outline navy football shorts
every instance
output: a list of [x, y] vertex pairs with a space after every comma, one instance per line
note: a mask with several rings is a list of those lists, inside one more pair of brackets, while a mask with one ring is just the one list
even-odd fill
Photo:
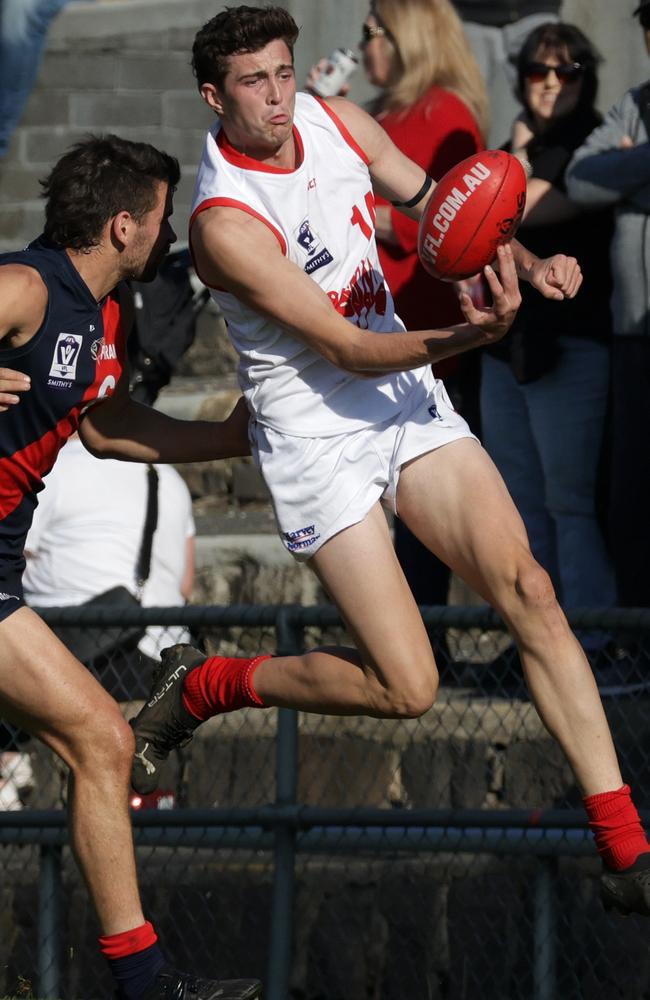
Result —
[[4, 620], [20, 607], [25, 605], [23, 590], [22, 579], [24, 564], [22, 560], [18, 563], [6, 560], [0, 554], [0, 621]]

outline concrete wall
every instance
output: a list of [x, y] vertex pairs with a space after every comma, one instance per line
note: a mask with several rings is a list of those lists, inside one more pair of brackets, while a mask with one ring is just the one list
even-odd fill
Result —
[[[78, 0], [67, 7], [52, 27], [46, 59], [22, 124], [15, 135], [9, 157], [0, 165], [0, 249], [14, 249], [36, 234], [43, 225], [38, 183], [53, 161], [70, 143], [87, 132], [112, 129], [127, 137], [152, 141], [181, 158], [184, 176], [177, 199], [176, 222], [181, 239], [185, 234], [195, 166], [200, 152], [204, 130], [213, 119], [196, 93], [189, 65], [189, 52], [196, 29], [223, 6], [214, 0], [119, 0], [91, 2]], [[565, 0], [564, 15], [585, 29], [606, 57], [602, 73], [601, 105], [606, 108], [621, 91], [647, 75], [648, 62], [636, 21], [630, 15], [637, 0]], [[299, 82], [316, 59], [339, 46], [355, 47], [367, 8], [365, 0], [284, 0], [303, 30], [295, 59]], [[359, 71], [350, 97], [364, 102], [372, 92]]]

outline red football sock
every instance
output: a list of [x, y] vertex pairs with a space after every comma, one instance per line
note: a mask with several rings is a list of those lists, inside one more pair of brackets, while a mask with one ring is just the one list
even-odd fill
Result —
[[188, 712], [202, 721], [218, 714], [229, 712], [245, 707], [266, 707], [253, 686], [253, 675], [260, 663], [272, 657], [266, 654], [252, 659], [238, 658], [210, 657], [199, 667], [191, 671], [185, 680], [183, 690], [183, 703]]
[[650, 850], [637, 810], [632, 801], [630, 786], [624, 785], [620, 789], [585, 797], [583, 801], [588, 816], [589, 826], [594, 834], [596, 847], [606, 866], [615, 871], [626, 868], [633, 864], [639, 855]]
[[143, 925], [121, 933], [99, 937], [100, 952], [108, 959], [116, 959], [125, 957], [142, 951], [154, 944], [158, 939], [152, 923], [147, 921]]

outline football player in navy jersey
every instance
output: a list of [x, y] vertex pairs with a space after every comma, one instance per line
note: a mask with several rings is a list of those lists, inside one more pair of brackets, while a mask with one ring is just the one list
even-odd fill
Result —
[[261, 995], [257, 980], [206, 981], [168, 966], [153, 927], [144, 917], [138, 892], [127, 791], [135, 740], [116, 703], [22, 599], [23, 544], [43, 481], [64, 441], [76, 430], [93, 454], [144, 462], [199, 461], [247, 453], [247, 410], [240, 404], [224, 423], [176, 420], [130, 400], [124, 367], [126, 324], [116, 288], [123, 279], [150, 280], [176, 236], [170, 224], [173, 191], [179, 179], [178, 161], [147, 144], [128, 142], [111, 135], [81, 141], [59, 160], [44, 183], [46, 218], [45, 232], [25, 250], [0, 257], [0, 714], [38, 738], [60, 756], [70, 770], [70, 839], [102, 926], [100, 948], [109, 961], [122, 1000], [169, 996], [245, 1000]]

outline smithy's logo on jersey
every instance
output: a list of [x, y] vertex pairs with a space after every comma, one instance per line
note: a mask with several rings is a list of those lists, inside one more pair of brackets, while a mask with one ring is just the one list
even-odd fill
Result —
[[117, 358], [116, 348], [114, 344], [106, 344], [103, 338], [102, 338], [92, 343], [90, 350], [93, 360], [98, 361], [113, 360]]
[[303, 550], [310, 547], [320, 538], [320, 534], [316, 533], [315, 525], [312, 524], [303, 528], [293, 531], [282, 533], [287, 547], [291, 552]]
[[333, 258], [329, 251], [323, 244], [319, 236], [315, 233], [307, 219], [305, 219], [298, 228], [295, 233], [296, 240], [308, 258], [307, 262], [304, 266], [304, 270], [308, 274], [332, 262]]
[[49, 373], [50, 377], [71, 381], [75, 380], [77, 364], [83, 341], [82, 335], [66, 333], [61, 332], [58, 337], [55, 347], [51, 368]]

